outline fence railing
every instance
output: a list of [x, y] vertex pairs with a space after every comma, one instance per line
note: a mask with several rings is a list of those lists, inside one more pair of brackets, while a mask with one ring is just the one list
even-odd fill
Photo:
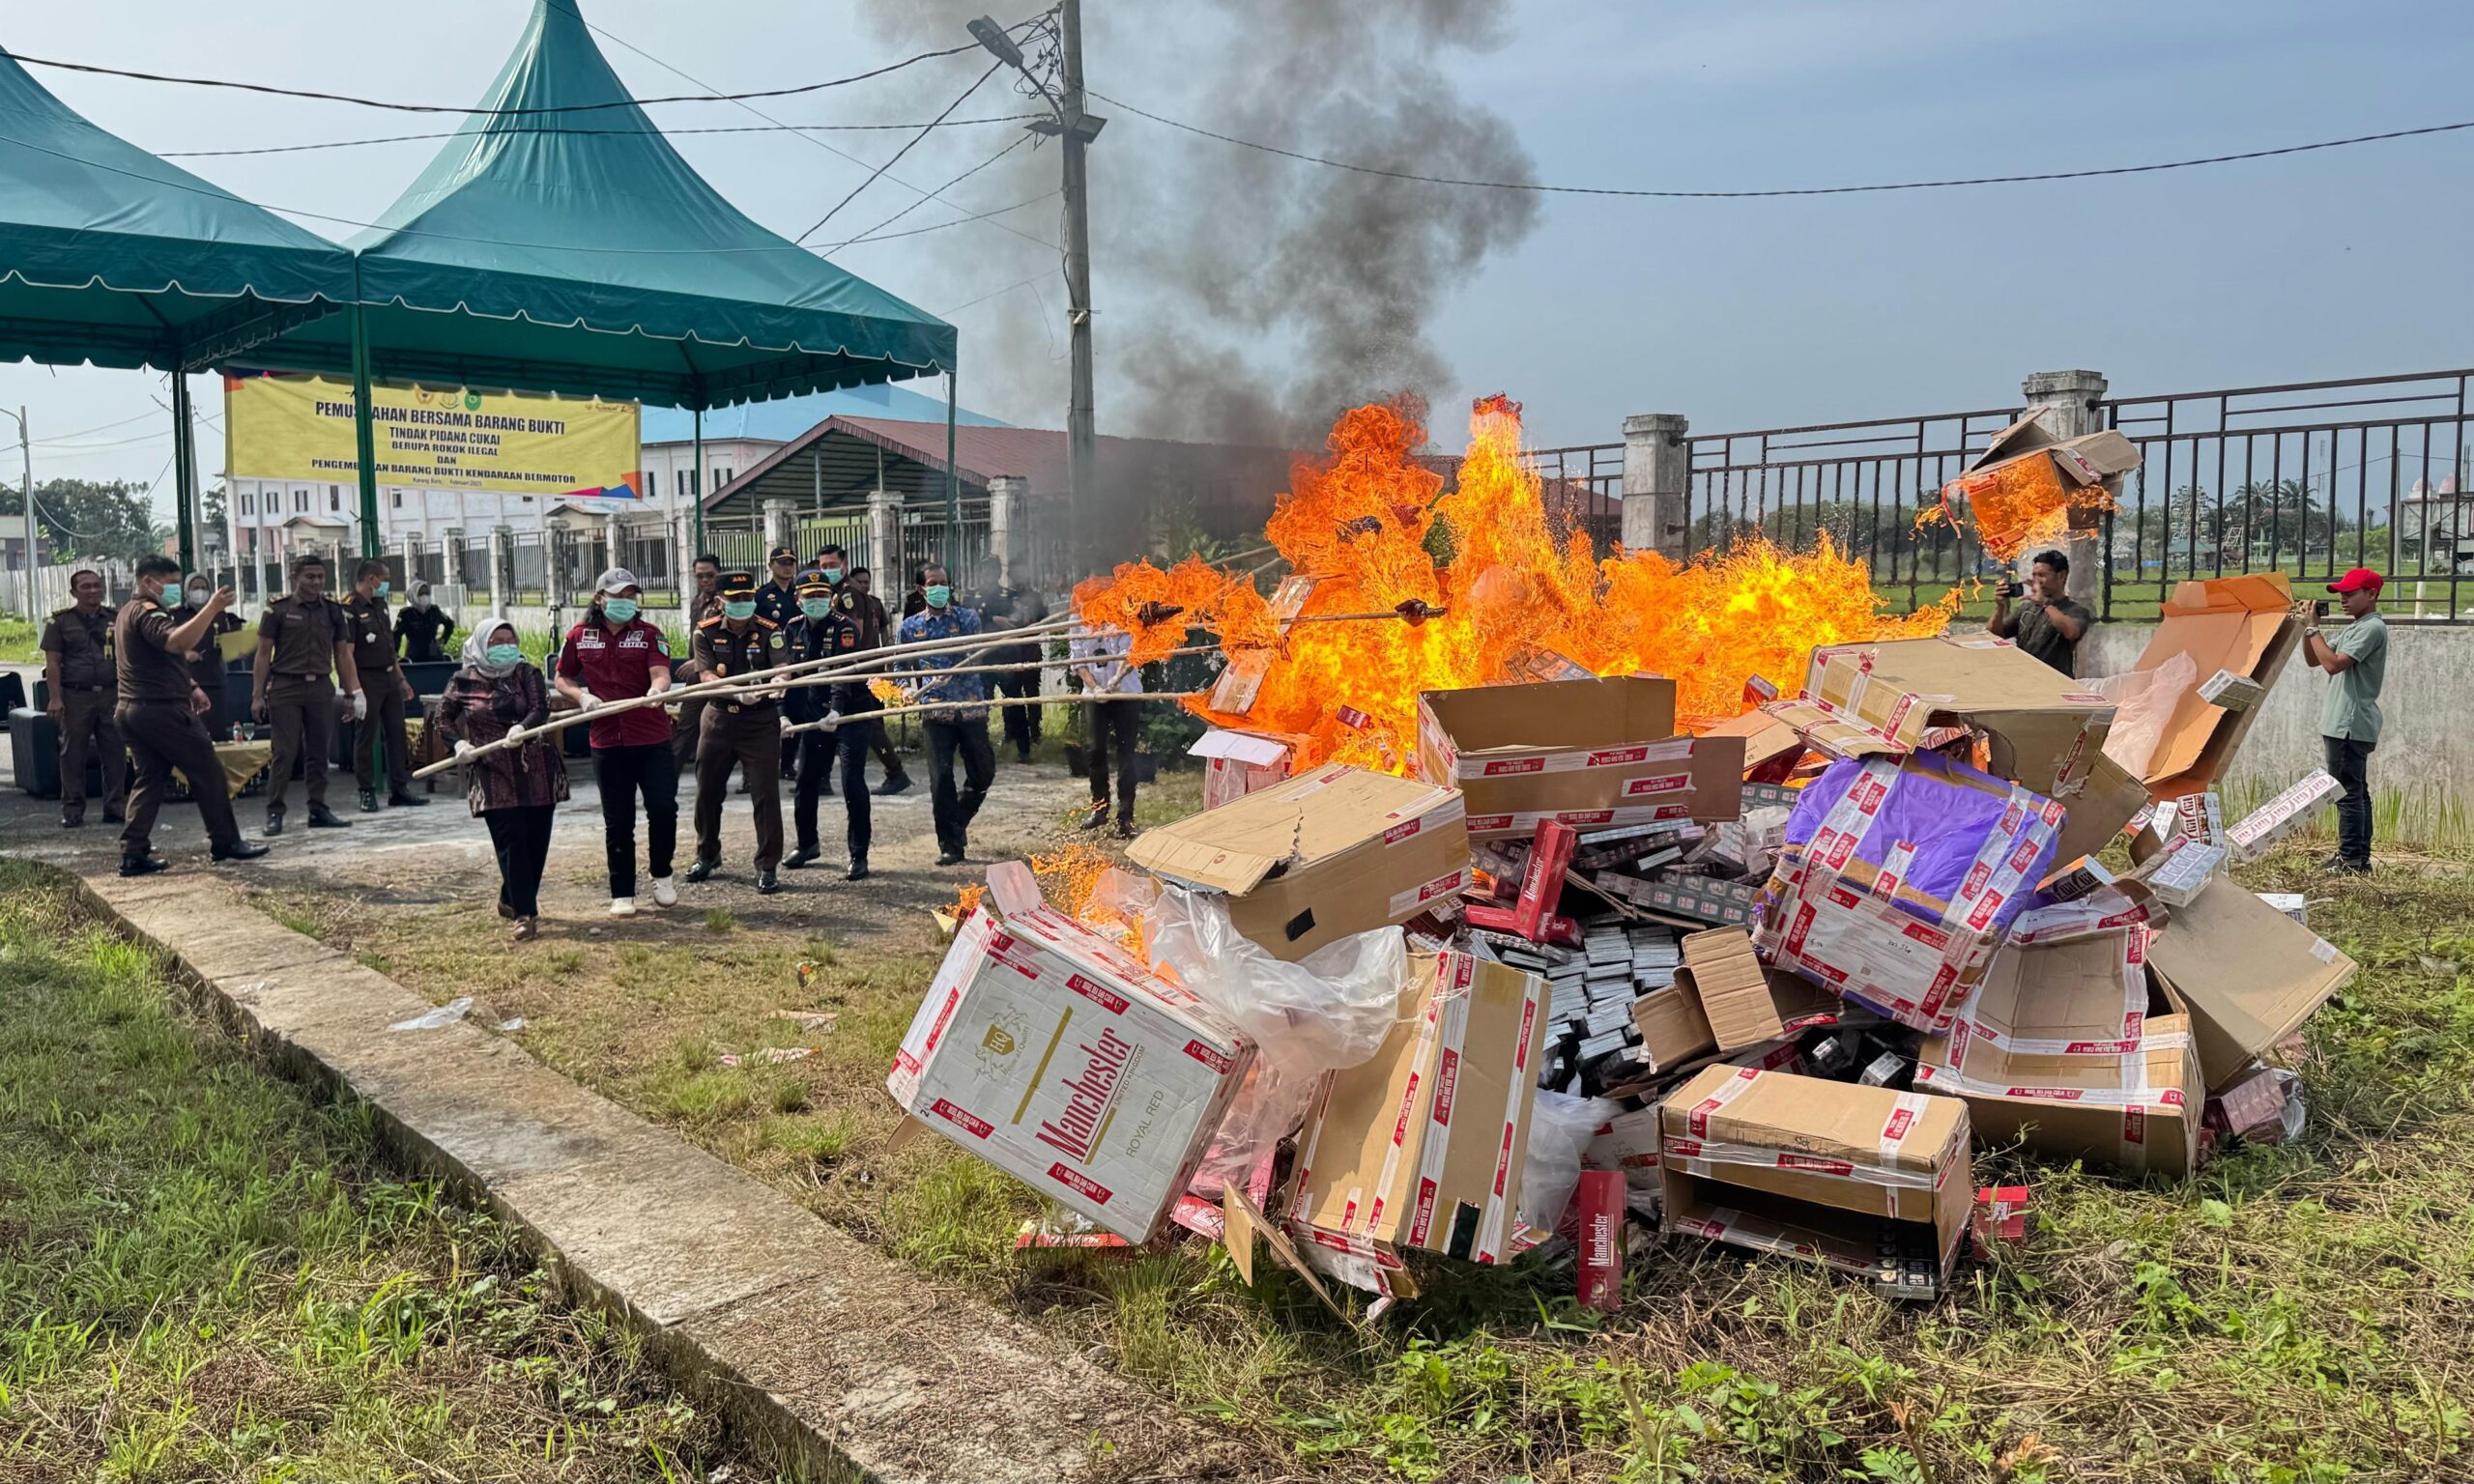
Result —
[[1541, 498], [1550, 515], [1560, 515], [1570, 527], [1587, 530], [1599, 553], [1610, 551], [1621, 535], [1624, 444], [1572, 445], [1533, 451], [1531, 457], [1541, 480]]

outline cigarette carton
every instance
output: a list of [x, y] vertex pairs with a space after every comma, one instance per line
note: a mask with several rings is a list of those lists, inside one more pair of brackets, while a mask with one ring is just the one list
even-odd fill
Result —
[[2316, 769], [2225, 830], [2224, 839], [2236, 860], [2254, 860], [2264, 854], [2275, 842], [2304, 825], [2321, 810], [2332, 804], [2342, 790], [2336, 780], [2323, 769]]
[[1527, 836], [1550, 818], [1588, 832], [1672, 818], [1731, 819], [1739, 816], [1745, 743], [1741, 736], [1676, 736], [1674, 681], [1633, 676], [1424, 692], [1420, 699], [1419, 775], [1430, 782], [1459, 788], [1466, 797], [1471, 837]]
[[2247, 711], [2263, 699], [2266, 694], [2266, 686], [2258, 679], [2227, 670], [2219, 670], [2197, 688], [2200, 698], [2228, 711], [2236, 712]]
[[1217, 728], [1205, 731], [1189, 749], [1189, 756], [1204, 758], [1202, 805], [1207, 811], [1275, 785], [1288, 777], [1302, 738], [1271, 732]]

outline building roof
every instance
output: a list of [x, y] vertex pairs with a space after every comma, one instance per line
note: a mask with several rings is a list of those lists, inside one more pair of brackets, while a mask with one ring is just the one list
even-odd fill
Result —
[[[734, 441], [787, 442], [797, 439], [832, 415], [931, 422], [937, 427], [940, 447], [944, 402], [900, 385], [882, 384], [740, 405], [705, 413], [703, 433], [707, 442]], [[642, 414], [641, 442], [647, 445], [689, 442], [693, 438], [693, 414], [686, 409], [645, 407]], [[1000, 420], [960, 407], [956, 421], [964, 426], [1006, 427]]]

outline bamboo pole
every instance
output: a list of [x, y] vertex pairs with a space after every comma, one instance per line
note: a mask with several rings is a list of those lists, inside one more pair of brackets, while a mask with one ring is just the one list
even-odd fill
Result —
[[834, 713], [816, 721], [784, 727], [783, 736], [818, 729], [836, 729], [844, 724], [854, 724], [902, 715], [1011, 705], [1024, 705], [1053, 703], [1085, 704], [1113, 702], [1182, 701], [1208, 697], [1209, 691], [1174, 693], [1056, 693], [1024, 698], [928, 702], [855, 713], [846, 716]]

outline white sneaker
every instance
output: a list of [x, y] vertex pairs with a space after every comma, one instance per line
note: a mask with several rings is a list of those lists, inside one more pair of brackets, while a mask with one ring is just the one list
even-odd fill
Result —
[[635, 916], [637, 912], [634, 897], [617, 897], [612, 899], [609, 909], [609, 915], [615, 918], [627, 918]]
[[652, 880], [653, 900], [656, 906], [665, 908], [676, 905], [679, 898], [672, 877], [659, 877]]

